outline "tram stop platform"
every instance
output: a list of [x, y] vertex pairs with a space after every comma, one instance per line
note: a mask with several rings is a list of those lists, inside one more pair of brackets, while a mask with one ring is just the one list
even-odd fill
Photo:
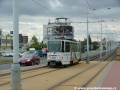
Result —
[[[107, 71], [105, 75], [103, 75], [101, 82], [98, 83], [100, 84], [96, 85], [102, 89], [100, 89], [98, 90], [120, 90], [120, 61], [113, 61], [111, 66]], [[101, 88], [105, 88], [103, 89]]]

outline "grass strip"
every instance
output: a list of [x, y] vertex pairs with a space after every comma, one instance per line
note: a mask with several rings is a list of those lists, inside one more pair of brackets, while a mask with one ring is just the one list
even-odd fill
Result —
[[12, 60], [0, 60], [0, 64], [4, 64], [11, 63], [14, 61]]

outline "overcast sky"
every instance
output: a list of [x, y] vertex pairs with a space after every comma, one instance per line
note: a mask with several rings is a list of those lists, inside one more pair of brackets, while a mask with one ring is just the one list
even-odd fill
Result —
[[[76, 22], [86, 22], [87, 16], [87, 5], [88, 7], [88, 12], [89, 12], [88, 16], [89, 22], [96, 22], [97, 23], [89, 23], [89, 27], [88, 28], [90, 33], [92, 33], [91, 35], [92, 39], [97, 40], [96, 36], [98, 35], [96, 34], [101, 32], [101, 24], [95, 21], [101, 21], [101, 19], [105, 21], [107, 21], [102, 23], [102, 25], [103, 33], [107, 32], [105, 26], [107, 25], [108, 28], [111, 33], [114, 33], [116, 32], [118, 34], [117, 37], [119, 37], [120, 32], [119, 27], [120, 29], [120, 0], [23, 0], [19, 0], [19, 16], [20, 14], [19, 21], [19, 33], [23, 34], [24, 35], [28, 35], [30, 40], [33, 35], [36, 35], [39, 40], [40, 38], [40, 42], [43, 38], [43, 25], [48, 23], [49, 18], [51, 22], [55, 22], [55, 18], [62, 17], [69, 18], [71, 21]], [[4, 32], [5, 33], [9, 33], [12, 29], [13, 31], [13, 0], [0, 0], [0, 27]], [[86, 36], [87, 27], [86, 23], [72, 23], [73, 27], [74, 25], [75, 33], [75, 39], [80, 40], [82, 40], [87, 37]], [[112, 37], [116, 38], [114, 34], [114, 36]], [[102, 36], [105, 37], [105, 34]]]

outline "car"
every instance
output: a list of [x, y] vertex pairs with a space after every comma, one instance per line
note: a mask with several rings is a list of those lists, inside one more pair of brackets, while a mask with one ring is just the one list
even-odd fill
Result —
[[13, 57], [13, 52], [4, 52], [2, 53], [3, 57]]
[[22, 65], [31, 65], [31, 66], [35, 64], [39, 65], [40, 63], [40, 58], [37, 54], [33, 53], [28, 53], [19, 58], [19, 64]]
[[20, 57], [21, 57], [29, 52], [22, 52], [24, 53], [19, 53]]
[[41, 57], [45, 57], [44, 56], [46, 57], [47, 56], [47, 52], [44, 50], [38, 50], [40, 51], [36, 51], [36, 54]]

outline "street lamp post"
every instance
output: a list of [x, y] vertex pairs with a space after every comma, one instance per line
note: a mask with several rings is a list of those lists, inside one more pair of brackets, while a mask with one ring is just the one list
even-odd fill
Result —
[[[109, 40], [110, 36], [109, 37], [110, 32], [107, 28], [112, 28], [116, 26], [110, 27], [108, 27], [107, 24], [107, 20], [106, 23], [106, 27], [105, 25], [106, 29], [106, 56], [108, 53], [109, 50], [110, 52], [110, 42], [109, 44], [110, 40], [109, 42], [110, 38]], [[109, 21], [113, 21], [115, 20], [111, 20]], [[107, 32], [108, 30], [109, 32]], [[108, 39], [108, 43], [107, 41]]]
[[108, 40], [107, 35], [107, 22], [106, 24], [106, 55], [108, 55], [108, 45], [107, 38]]
[[0, 49], [2, 52], [2, 29], [0, 27], [0, 41], [1, 45], [0, 43], [1, 49]]
[[[103, 47], [102, 42], [102, 23], [103, 21], [101, 17], [101, 36], [100, 49], [100, 58], [102, 58], [102, 51]], [[104, 11], [101, 11], [101, 15], [102, 17], [102, 12]], [[108, 8], [106, 9], [110, 9], [112, 8]], [[97, 9], [92, 9], [95, 10]]]
[[101, 37], [100, 48], [100, 58], [102, 58], [102, 46], [103, 48], [102, 41], [102, 18], [101, 21]]
[[89, 15], [88, 10], [88, 4], [87, 7], [87, 54], [86, 58], [87, 56], [86, 63], [87, 64], [89, 64], [89, 37], [88, 24], [88, 13]]
[[110, 51], [111, 45], [110, 41], [111, 43], [110, 36], [110, 29], [108, 34], [109, 42], [109, 53]]
[[19, 31], [19, 20], [18, 7], [18, 3], [19, 5], [18, 1], [20, 0], [13, 0], [13, 33], [14, 31], [13, 36], [13, 63], [11, 67], [11, 83], [10, 84], [11, 88], [9, 89], [14, 90], [22, 90], [21, 81], [21, 74], [20, 65], [18, 61], [19, 57], [19, 35], [18, 37]]
[[116, 36], [117, 38], [116, 29], [115, 32], [115, 41], [114, 46], [115, 44], [114, 49], [117, 48], [116, 42], [117, 44], [117, 40]]
[[[102, 58], [102, 52], [103, 48], [102, 39], [102, 22], [106, 22], [101, 19], [101, 36], [100, 49], [100, 58]], [[107, 35], [107, 32], [106, 33]], [[107, 39], [107, 36], [106, 37]]]

